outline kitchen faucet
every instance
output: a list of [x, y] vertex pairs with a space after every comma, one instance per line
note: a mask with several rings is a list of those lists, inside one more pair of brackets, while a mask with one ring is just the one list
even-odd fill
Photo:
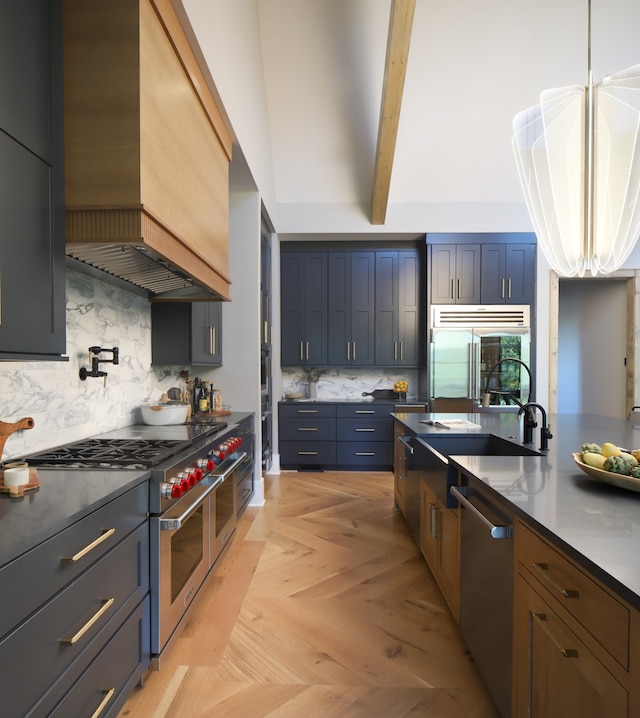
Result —
[[522, 403], [514, 397], [513, 393], [508, 391], [491, 390], [489, 386], [494, 372], [503, 362], [511, 362], [519, 364], [525, 369], [529, 376], [529, 392], [527, 402], [531, 401], [532, 382], [533, 383], [531, 372], [527, 364], [519, 359], [512, 357], [504, 357], [497, 361], [490, 369], [485, 384], [484, 395], [504, 395], [508, 399], [513, 400], [518, 406], [522, 407]]
[[547, 423], [547, 415], [545, 410], [540, 404], [533, 402], [528, 402], [522, 405], [518, 412], [518, 416], [524, 414], [524, 430], [523, 443], [528, 444], [533, 442], [533, 430], [537, 425], [534, 408], [540, 409], [542, 417], [541, 437], [540, 446], [540, 451], [548, 451], [548, 442], [553, 436]]
[[[119, 347], [108, 348], [104, 348], [97, 346], [93, 346], [89, 348], [89, 353], [91, 358], [92, 364], [91, 370], [87, 370], [84, 366], [79, 371], [80, 380], [85, 381], [87, 377], [104, 377], [105, 385], [106, 388], [106, 382], [107, 372], [99, 369], [99, 363], [112, 363], [115, 365], [119, 364]], [[99, 355], [103, 352], [112, 352], [112, 359], [100, 359]]]

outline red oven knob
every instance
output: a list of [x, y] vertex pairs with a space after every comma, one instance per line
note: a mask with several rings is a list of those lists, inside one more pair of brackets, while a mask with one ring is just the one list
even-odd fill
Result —
[[[195, 478], [197, 482], [201, 481], [204, 475], [203, 468], [199, 467], [195, 467], [197, 468], [194, 468], [192, 473], [195, 475]], [[206, 468], [206, 465], [203, 467]]]
[[182, 495], [182, 488], [179, 482], [171, 481], [167, 483], [161, 483], [161, 496], [164, 498], [172, 498], [170, 499], [180, 498]]
[[215, 460], [211, 457], [207, 460], [207, 470], [210, 471], [214, 469], [216, 464]]
[[189, 484], [190, 489], [191, 488], [196, 485], [197, 481], [197, 479], [195, 471], [189, 471], [187, 474], [187, 480]]

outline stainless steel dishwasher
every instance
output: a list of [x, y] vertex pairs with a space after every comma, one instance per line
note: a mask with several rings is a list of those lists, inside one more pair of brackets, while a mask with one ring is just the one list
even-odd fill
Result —
[[501, 715], [505, 718], [511, 717], [512, 668], [514, 547], [513, 542], [513, 513], [508, 504], [479, 480], [469, 479], [468, 486], [451, 486], [450, 493], [460, 504], [460, 630], [468, 647]]

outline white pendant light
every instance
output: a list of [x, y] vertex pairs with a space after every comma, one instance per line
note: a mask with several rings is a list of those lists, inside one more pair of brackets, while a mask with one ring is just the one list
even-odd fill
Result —
[[561, 276], [583, 276], [585, 272], [606, 274], [619, 268], [629, 256], [640, 234], [640, 64], [607, 77], [598, 85], [593, 84], [591, 65], [591, 0], [588, 1], [588, 85], [550, 89], [542, 92], [539, 105], [517, 114], [513, 121], [513, 146], [517, 165], [529, 212], [539, 244], [549, 264]]

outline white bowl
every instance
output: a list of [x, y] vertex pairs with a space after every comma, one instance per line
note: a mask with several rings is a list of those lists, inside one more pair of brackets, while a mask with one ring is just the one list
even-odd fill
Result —
[[188, 404], [184, 403], [181, 404], [177, 403], [166, 404], [159, 403], [155, 404], [141, 405], [142, 420], [146, 425], [165, 425], [182, 424], [186, 421], [188, 410]]

